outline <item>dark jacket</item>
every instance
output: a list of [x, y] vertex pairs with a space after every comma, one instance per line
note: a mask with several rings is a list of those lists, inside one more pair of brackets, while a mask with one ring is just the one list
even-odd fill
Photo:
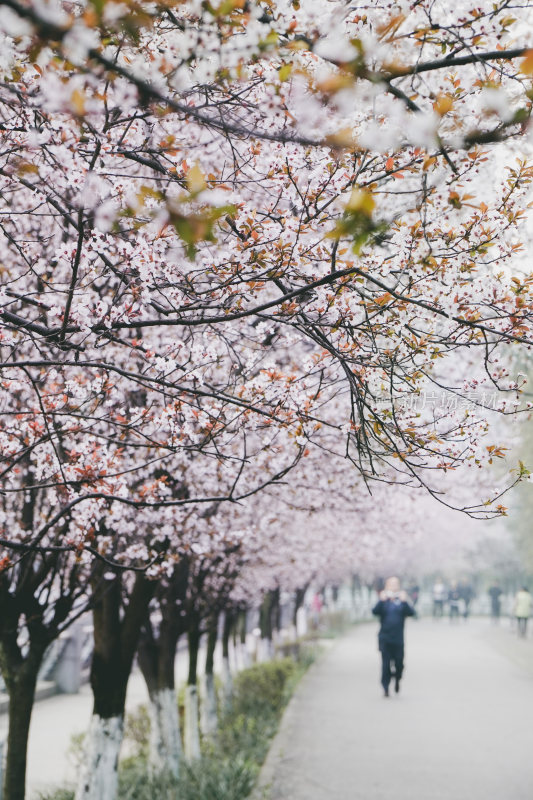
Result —
[[415, 615], [415, 609], [407, 602], [391, 599], [379, 601], [372, 610], [373, 614], [379, 617], [381, 623], [378, 638], [380, 647], [382, 643], [400, 645], [404, 645], [404, 623], [406, 617]]

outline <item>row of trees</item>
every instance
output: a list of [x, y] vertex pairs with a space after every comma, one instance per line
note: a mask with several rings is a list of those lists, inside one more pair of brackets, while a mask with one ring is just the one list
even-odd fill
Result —
[[[179, 641], [187, 641], [189, 665], [186, 694], [186, 750], [198, 754], [198, 661], [202, 636], [206, 646], [206, 732], [214, 727], [216, 702], [214, 691], [214, 650], [221, 632], [226, 676], [229, 637], [244, 635], [247, 612], [259, 608], [263, 641], [260, 653], [271, 653], [272, 630], [279, 615], [280, 592], [294, 594], [294, 614], [303, 601], [307, 586], [343, 581], [355, 567], [368, 576], [388, 562], [414, 570], [413, 553], [405, 550], [415, 531], [432, 531], [433, 546], [444, 539], [428, 517], [428, 505], [379, 485], [373, 497], [361, 495], [351, 477], [339, 468], [328, 476], [330, 500], [336, 508], [321, 509], [325, 488], [311, 488], [303, 467], [295, 469], [292, 482], [236, 508], [224, 505], [210, 515], [190, 513], [163, 571], [125, 569], [100, 558], [82, 559], [79, 554], [51, 549], [28, 552], [2, 574], [2, 617], [0, 629], [2, 668], [10, 698], [8, 745], [4, 790], [7, 797], [23, 797], [28, 735], [36, 681], [48, 646], [89, 610], [92, 614], [95, 638], [90, 680], [94, 698], [93, 717], [86, 738], [86, 753], [77, 798], [115, 797], [118, 761], [122, 739], [127, 686], [135, 655], [146, 681], [150, 702], [151, 735], [150, 761], [153, 771], [179, 772], [182, 748], [176, 700], [175, 661]], [[150, 541], [152, 534], [140, 511], [131, 518], [131, 536], [136, 542]], [[299, 481], [308, 488], [303, 506]], [[397, 517], [391, 522], [392, 508]]]
[[136, 650], [149, 684], [160, 764], [176, 765], [176, 721], [170, 722], [176, 640], [187, 633], [193, 659], [200, 631], [214, 631], [216, 614], [257, 605], [268, 591], [302, 589], [313, 575], [333, 579], [410, 537], [425, 505], [412, 499], [424, 493], [479, 517], [502, 513], [501, 492], [528, 472], [523, 466], [497, 486], [475, 491], [469, 473], [504, 453], [499, 442], [487, 436], [491, 417], [520, 411], [521, 378], [515, 375], [513, 352], [531, 347], [532, 280], [520, 258], [532, 173], [527, 159], [533, 68], [526, 2], [515, 20], [507, 3], [371, 3], [360, 12], [339, 2], [180, 2], [4, 2], [0, 2], [0, 81], [1, 459], [0, 662], [12, 703], [4, 797], [23, 798], [27, 736], [38, 669], [48, 644], [89, 607], [93, 610], [95, 637], [92, 683], [95, 699], [86, 776], [77, 797], [113, 799], [127, 680]]

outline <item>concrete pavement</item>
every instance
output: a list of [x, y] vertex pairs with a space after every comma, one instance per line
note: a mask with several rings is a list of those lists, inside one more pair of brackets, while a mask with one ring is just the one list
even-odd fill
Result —
[[530, 800], [533, 795], [533, 646], [531, 641], [517, 640], [507, 628], [493, 629], [488, 620], [472, 620], [454, 625], [445, 620], [408, 620], [406, 635], [406, 670], [400, 695], [384, 699], [379, 682], [379, 654], [377, 650], [377, 624], [361, 625], [337, 642], [307, 673], [288, 709], [263, 770], [258, 795], [266, 787], [267, 800], [481, 800]]

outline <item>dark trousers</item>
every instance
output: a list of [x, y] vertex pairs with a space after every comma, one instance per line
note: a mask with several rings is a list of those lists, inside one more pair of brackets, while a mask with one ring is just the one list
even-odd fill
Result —
[[444, 605], [442, 600], [434, 600], [433, 607], [433, 616], [436, 617], [443, 617]]
[[451, 603], [450, 606], [449, 610], [449, 614], [450, 620], [456, 618], [454, 619], [459, 619], [459, 609], [458, 605]]
[[391, 679], [391, 674], [393, 665], [397, 680], [400, 680], [402, 676], [404, 667], [404, 645], [386, 642], [380, 642], [380, 649], [382, 657], [382, 669], [381, 682], [384, 689], [388, 690]]
[[517, 617], [518, 631], [519, 636], [524, 637], [526, 636], [527, 632], [527, 626], [528, 618], [522, 617]]

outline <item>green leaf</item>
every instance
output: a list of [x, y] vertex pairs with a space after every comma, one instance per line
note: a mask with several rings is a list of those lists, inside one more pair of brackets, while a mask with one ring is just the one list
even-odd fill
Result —
[[293, 65], [289, 63], [290, 64], [284, 64], [278, 71], [279, 79], [283, 82], [287, 80], [290, 76], [292, 72]]

